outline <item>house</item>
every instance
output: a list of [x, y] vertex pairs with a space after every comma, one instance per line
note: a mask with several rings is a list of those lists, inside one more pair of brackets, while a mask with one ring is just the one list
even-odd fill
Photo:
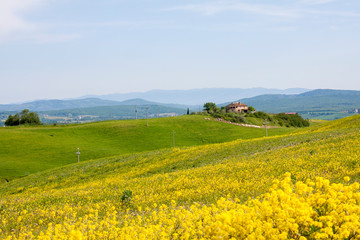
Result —
[[240, 102], [236, 103], [232, 102], [232, 103], [226, 106], [226, 112], [235, 112], [239, 113], [244, 112], [248, 112], [248, 105], [241, 103]]

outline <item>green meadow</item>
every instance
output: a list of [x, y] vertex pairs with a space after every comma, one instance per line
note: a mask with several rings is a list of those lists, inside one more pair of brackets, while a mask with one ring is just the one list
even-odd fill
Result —
[[[50, 139], [59, 137], [72, 139], [73, 143], [82, 139], [84, 156], [90, 150], [94, 157], [121, 151], [109, 143], [112, 137], [133, 136], [132, 141], [135, 146], [135, 138], [143, 137], [137, 153], [124, 148], [122, 154], [76, 163], [75, 150], [69, 152], [70, 164], [53, 168], [0, 184], [0, 239], [176, 239], [247, 239], [247, 235], [252, 234], [254, 239], [301, 239], [293, 236], [302, 236], [306, 239], [354, 239], [359, 236], [360, 218], [359, 204], [360, 148], [360, 115], [334, 121], [317, 121], [311, 126], [300, 130], [290, 129], [269, 129], [269, 137], [264, 137], [264, 129], [246, 128], [204, 119], [200, 116], [183, 116], [178, 118], [152, 119], [146, 128], [146, 121], [118, 121], [55, 127], [19, 128], [4, 128], [1, 133], [12, 132], [13, 140], [22, 140], [18, 149], [28, 153], [36, 141], [42, 142], [43, 148], [48, 151], [54, 143], [60, 142], [63, 148], [66, 143]], [[179, 136], [179, 147], [172, 148], [172, 128], [179, 134], [186, 129], [190, 132]], [[335, 228], [330, 229], [310, 227], [314, 220], [321, 224], [324, 219]], [[13, 161], [18, 171], [24, 171], [24, 161], [20, 158]], [[287, 229], [278, 223], [286, 223], [290, 220], [298, 226], [295, 230]], [[204, 144], [199, 140], [222, 141], [237, 137], [237, 140], [213, 144]], [[145, 148], [161, 147], [161, 143], [167, 147], [150, 151]], [[271, 226], [258, 232], [257, 228]], [[186, 144], [201, 145], [185, 147]], [[342, 232], [335, 229], [345, 228]], [[167, 140], [161, 139], [166, 134]], [[304, 213], [308, 214], [304, 221]], [[118, 146], [124, 142], [118, 141]]]
[[[173, 130], [175, 134], [175, 147], [195, 146], [207, 144], [227, 142], [237, 139], [250, 139], [263, 137], [266, 129], [243, 127], [211, 120], [206, 120], [204, 116], [181, 116], [179, 117], [149, 119], [147, 127], [146, 119], [136, 120], [130, 120], [110, 121], [82, 124], [32, 127], [8, 127], [0, 129], [0, 178], [9, 180], [20, 177], [26, 176], [33, 173], [77, 162], [76, 150], [80, 147], [80, 161], [84, 161], [117, 155], [171, 148], [173, 144]], [[285, 134], [297, 130], [293, 128], [275, 128], [267, 130], [269, 136]]]

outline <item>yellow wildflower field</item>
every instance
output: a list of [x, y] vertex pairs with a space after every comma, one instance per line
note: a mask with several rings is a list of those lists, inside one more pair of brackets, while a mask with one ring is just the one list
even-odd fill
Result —
[[32, 175], [0, 186], [0, 239], [7, 239], [356, 239], [360, 238], [360, 194], [359, 190], [360, 156], [360, 120], [359, 115], [319, 125], [290, 135], [248, 140], [237, 140], [232, 142], [180, 149], [176, 148], [138, 154], [117, 156], [68, 166]]

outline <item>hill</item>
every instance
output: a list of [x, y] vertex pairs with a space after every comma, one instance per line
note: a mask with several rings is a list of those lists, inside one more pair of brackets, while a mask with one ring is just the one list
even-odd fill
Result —
[[36, 174], [0, 186], [0, 208], [2, 219], [0, 223], [0, 237], [5, 238], [11, 236], [16, 239], [24, 239], [31, 235], [52, 238], [143, 239], [190, 239], [209, 238], [229, 239], [233, 238], [266, 239], [327, 239], [332, 238], [351, 239], [359, 236], [360, 217], [358, 205], [360, 201], [359, 185], [360, 167], [359, 161], [360, 117], [354, 116], [349, 118], [321, 124], [304, 131], [282, 136], [244, 140], [186, 148], [167, 149], [128, 155], [117, 156], [75, 164]]
[[[79, 123], [100, 121], [109, 120], [132, 119], [139, 118], [137, 119], [146, 118], [146, 113], [148, 112], [148, 118], [174, 116], [186, 114], [186, 107], [180, 108], [177, 106], [174, 107], [169, 105], [170, 106], [156, 104], [152, 105], [153, 103], [145, 101], [139, 100], [131, 100], [125, 102], [120, 105], [83, 108], [67, 109], [61, 110], [43, 111], [39, 112], [42, 122], [46, 124], [55, 123]], [[135, 104], [133, 105], [125, 105], [127, 104]], [[135, 108], [137, 112], [135, 113]]]
[[[265, 134], [264, 129], [258, 129], [235, 126], [230, 124], [213, 121], [205, 120], [203, 116], [183, 116], [177, 117], [149, 119], [149, 126], [146, 126], [146, 119], [99, 122], [86, 124], [53, 126], [27, 127], [12, 127], [0, 128], [0, 177], [10, 179], [53, 168], [77, 162], [76, 149], [80, 147], [81, 155], [81, 161], [84, 161], [121, 154], [125, 154], [148, 151], [171, 147], [173, 143], [173, 131], [175, 131], [175, 143], [178, 147], [202, 145], [204, 144], [225, 142], [237, 139], [245, 139], [261, 137]], [[270, 129], [269, 135], [284, 134], [295, 129]]]
[[130, 99], [120, 102], [121, 105], [140, 106], [161, 106], [170, 108], [185, 109], [188, 107], [189, 107], [194, 110], [198, 109], [196, 108], [198, 107], [184, 105], [182, 104], [172, 104], [168, 103], [156, 102], [149, 101], [139, 98], [133, 98], [135, 99]]
[[0, 104], [0, 111], [4, 112], [9, 111], [20, 111], [24, 109], [29, 109], [32, 111], [45, 111], [92, 107], [103, 106], [126, 105], [158, 105], [177, 108], [183, 108], [190, 107], [198, 109], [200, 104], [201, 108], [203, 104], [208, 101], [219, 102], [231, 101], [233, 99], [257, 96], [257, 95], [270, 93], [275, 94], [279, 93], [284, 94], [289, 94], [302, 93], [308, 91], [308, 89], [295, 88], [282, 90], [278, 89], [269, 89], [261, 88], [243, 89], [233, 88], [229, 89], [223, 88], [210, 88], [208, 89], [176, 90], [156, 90], [140, 93], [112, 94], [95, 96], [97, 95], [89, 95], [77, 99], [59, 100], [39, 100], [16, 104]]
[[248, 105], [254, 106], [257, 110], [274, 113], [285, 112], [297, 112], [305, 118], [316, 119], [326, 119], [330, 120], [353, 115], [356, 111], [356, 109], [360, 109], [360, 91], [340, 90], [319, 89], [299, 94], [289, 95], [280, 94], [270, 95], [262, 95], [251, 98], [245, 98], [238, 100]]
[[119, 105], [119, 102], [94, 98], [85, 98], [87, 99], [64, 100], [41, 100], [35, 101], [19, 104], [0, 104], [0, 111], [20, 111], [24, 109], [28, 109], [32, 111], [39, 111], [58, 110], [62, 109], [81, 108], [87, 107], [104, 106]]
[[283, 90], [281, 89], [253, 88], [246, 89], [238, 88], [206, 88], [202, 89], [178, 90], [153, 90], [145, 92], [125, 93], [119, 93], [104, 95], [96, 96], [98, 95], [85, 96], [85, 98], [94, 97], [109, 100], [117, 101], [121, 101], [138, 98], [144, 99], [150, 101], [165, 103], [172, 103], [193, 106], [200, 106], [202, 107], [204, 103], [209, 102], [221, 103], [234, 100], [234, 99], [254, 97], [255, 96], [265, 94], [296, 94], [305, 92], [310, 90], [309, 89], [297, 88], [292, 88]]
[[[130, 99], [122, 102], [112, 101], [94, 98], [86, 98], [88, 99], [68, 100], [44, 100], [31, 102], [20, 104], [0, 105], [0, 126], [3, 126], [5, 121], [10, 114], [14, 114], [24, 109], [28, 109], [38, 112], [42, 122], [46, 124], [59, 123], [79, 123], [99, 121], [109, 120], [130, 119], [135, 119], [135, 107], [138, 109], [137, 116], [139, 118], [146, 118], [146, 108], [148, 108], [148, 115], [150, 118], [159, 117], [173, 116], [186, 114], [188, 106], [177, 104], [173, 104], [159, 103], [148, 101], [141, 99]], [[191, 111], [197, 110], [198, 106], [196, 109], [190, 106]]]

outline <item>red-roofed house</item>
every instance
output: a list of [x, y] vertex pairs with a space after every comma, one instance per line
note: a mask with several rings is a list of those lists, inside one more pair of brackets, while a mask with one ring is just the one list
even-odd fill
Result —
[[248, 110], [248, 105], [241, 103], [240, 102], [236, 103], [234, 103], [234, 102], [226, 106], [226, 112], [238, 112], [236, 113], [247, 112]]

